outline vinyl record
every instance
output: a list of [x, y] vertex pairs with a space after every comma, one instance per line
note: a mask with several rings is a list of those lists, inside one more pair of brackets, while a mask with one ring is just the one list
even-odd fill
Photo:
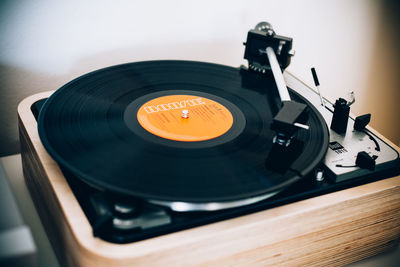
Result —
[[[292, 158], [280, 163], [272, 143], [273, 133], [269, 127], [277, 108], [273, 105], [277, 97], [273, 77], [257, 77], [246, 82], [242, 72], [238, 69], [215, 64], [185, 61], [148, 61], [115, 66], [99, 70], [77, 78], [56, 91], [45, 103], [40, 113], [38, 123], [41, 141], [49, 153], [63, 169], [89, 184], [112, 192], [157, 202], [222, 203], [260, 197], [276, 192], [304, 177], [323, 159], [328, 143], [328, 131], [323, 119], [310, 103], [294, 92], [289, 91], [294, 100], [309, 104], [309, 131], [301, 130], [295, 135]], [[184, 109], [188, 110], [188, 118], [181, 117]]]

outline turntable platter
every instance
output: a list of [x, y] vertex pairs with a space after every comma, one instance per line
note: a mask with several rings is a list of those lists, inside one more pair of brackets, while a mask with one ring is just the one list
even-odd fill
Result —
[[[95, 71], [75, 79], [58, 90], [46, 101], [39, 115], [38, 126], [41, 141], [49, 153], [60, 165], [62, 169], [87, 183], [111, 192], [158, 202], [220, 203], [227, 202], [239, 203], [243, 200], [262, 198], [277, 192], [304, 177], [321, 162], [328, 146], [328, 131], [323, 119], [316, 109], [298, 94], [290, 90], [291, 97], [296, 101], [307, 104], [309, 116], [307, 123], [311, 129], [297, 132], [295, 136], [296, 144], [292, 146], [292, 157], [283, 168], [274, 168], [274, 161], [271, 124], [276, 109], [274, 105], [274, 80], [268, 75], [250, 85], [243, 83], [243, 74], [239, 69], [215, 64], [185, 61], [148, 61], [115, 66]], [[188, 112], [187, 118], [182, 115], [183, 109]]]

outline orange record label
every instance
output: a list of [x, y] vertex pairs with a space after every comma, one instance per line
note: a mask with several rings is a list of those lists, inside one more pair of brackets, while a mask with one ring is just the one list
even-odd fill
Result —
[[172, 140], [189, 142], [209, 140], [222, 135], [228, 131], [233, 126], [233, 117], [230, 111], [224, 106], [217, 102], [210, 99], [193, 95], [169, 95], [152, 99], [141, 106], [137, 114], [137, 119], [141, 126], [149, 132], [160, 137]]

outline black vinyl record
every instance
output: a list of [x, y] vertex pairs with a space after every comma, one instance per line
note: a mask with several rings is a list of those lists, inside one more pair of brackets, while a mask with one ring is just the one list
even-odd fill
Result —
[[[277, 110], [275, 103], [277, 98], [275, 85], [272, 76], [249, 78], [239, 69], [215, 64], [185, 61], [148, 61], [120, 65], [98, 70], [75, 79], [58, 90], [46, 101], [40, 113], [38, 123], [40, 138], [47, 151], [63, 169], [89, 184], [111, 192], [146, 199], [164, 201], [178, 201], [202, 203], [232, 201], [259, 196], [280, 190], [304, 177], [323, 159], [328, 145], [328, 130], [322, 117], [305, 99], [291, 90], [291, 97], [296, 101], [309, 104], [309, 130], [300, 130], [296, 134], [288, 157], [277, 152], [272, 142], [274, 134], [270, 127], [273, 117]], [[166, 97], [175, 95], [188, 95], [206, 99], [225, 108], [231, 116], [232, 124], [214, 136], [197, 141], [181, 141], [162, 137], [146, 129], [138, 120], [139, 109], [146, 103], [160, 97]]]

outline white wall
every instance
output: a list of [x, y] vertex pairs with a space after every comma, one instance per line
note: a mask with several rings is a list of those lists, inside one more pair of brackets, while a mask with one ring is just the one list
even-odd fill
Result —
[[[78, 65], [87, 62], [87, 66], [96, 60], [96, 67], [102, 67], [109, 63], [116, 64], [125, 61], [167, 58], [192, 59], [215, 62], [236, 66], [243, 63], [243, 43], [247, 31], [260, 21], [270, 21], [278, 34], [293, 37], [296, 53], [289, 70], [311, 83], [310, 66], [316, 66], [328, 95], [337, 96], [336, 90], [356, 90], [362, 88], [367, 65], [370, 58], [372, 41], [376, 23], [376, 10], [373, 3], [366, 1], [240, 1], [175, 1], [63, 1], [27, 1], [11, 7], [8, 12], [6, 24], [2, 26], [1, 52], [0, 57], [1, 62], [28, 70], [51, 74], [64, 74], [87, 68]], [[124, 51], [114, 60], [116, 51]]]
[[[278, 34], [293, 37], [296, 53], [288, 70], [308, 83], [313, 85], [310, 69], [314, 65], [318, 72], [324, 95], [333, 99], [343, 95], [350, 90], [355, 91], [358, 102], [363, 101], [376, 30], [378, 10], [374, 1], [353, 0], [299, 1], [219, 1], [215, 0], [191, 1], [142, 1], [14, 1], [5, 2], [1, 8], [0, 29], [0, 59], [2, 79], [0, 93], [0, 101], [6, 102], [5, 97], [9, 98], [13, 105], [24, 96], [40, 91], [55, 89], [75, 77], [92, 70], [110, 65], [133, 61], [156, 59], [187, 59], [214, 62], [234, 66], [244, 65], [242, 41], [245, 41], [247, 31], [260, 21], [270, 21]], [[9, 133], [16, 134], [16, 126], [11, 125]], [[361, 107], [354, 104], [353, 112], [358, 113]]]

